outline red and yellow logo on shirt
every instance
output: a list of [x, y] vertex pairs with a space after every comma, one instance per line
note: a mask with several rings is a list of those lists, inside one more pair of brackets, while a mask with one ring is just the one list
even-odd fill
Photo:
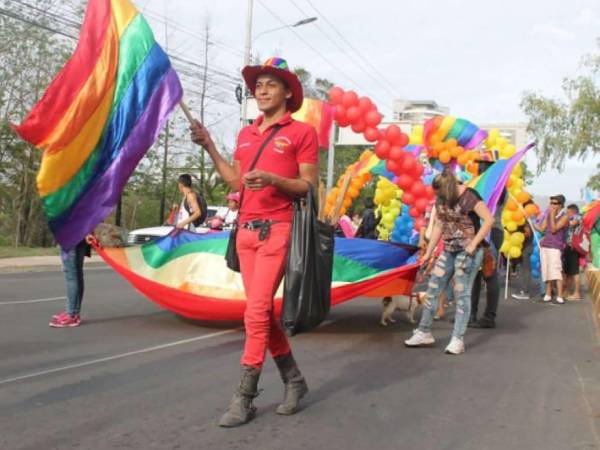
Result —
[[277, 150], [281, 153], [285, 152], [287, 149], [291, 144], [291, 140], [288, 138], [284, 136], [280, 136], [274, 139], [274, 144], [275, 150]]

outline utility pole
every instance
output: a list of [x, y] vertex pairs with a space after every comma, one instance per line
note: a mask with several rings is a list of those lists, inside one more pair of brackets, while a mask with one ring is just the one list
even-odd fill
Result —
[[[160, 199], [159, 214], [159, 223], [161, 226], [164, 222], [165, 211], [166, 195], [167, 170], [168, 160], [169, 135], [170, 125], [168, 119], [165, 126], [164, 153], [163, 159], [162, 174], [162, 186]], [[166, 0], [164, 0], [164, 13], [165, 35], [165, 52], [168, 52], [168, 30], [167, 13]]]
[[[210, 43], [209, 37], [210, 31], [209, 20], [207, 16], [204, 31], [205, 32], [204, 53], [204, 67], [202, 77], [202, 86], [200, 108], [200, 117], [201, 123], [205, 124], [205, 104], [206, 94], [208, 87], [208, 55]], [[201, 147], [200, 162], [200, 189], [202, 194], [204, 194], [206, 180], [205, 179], [206, 166], [205, 157], [205, 151], [203, 147]]]
[[[243, 67], [250, 65], [252, 48], [252, 33], [253, 11], [253, 0], [248, 0], [247, 5], [246, 28], [245, 47]], [[245, 126], [247, 122], [247, 104], [248, 90], [245, 82], [242, 79], [242, 112], [241, 116], [242, 126]]]

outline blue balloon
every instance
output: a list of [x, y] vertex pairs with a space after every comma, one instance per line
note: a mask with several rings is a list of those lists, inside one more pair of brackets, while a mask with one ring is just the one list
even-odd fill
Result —
[[532, 273], [531, 274], [534, 279], [539, 279], [541, 274], [540, 273], [538, 270], [532, 270]]

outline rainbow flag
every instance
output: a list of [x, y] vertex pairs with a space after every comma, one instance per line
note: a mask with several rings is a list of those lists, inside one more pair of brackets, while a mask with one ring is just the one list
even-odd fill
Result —
[[529, 150], [535, 146], [535, 143], [531, 143], [517, 152], [510, 158], [497, 161], [492, 165], [482, 174], [468, 182], [467, 186], [475, 189], [486, 203], [493, 215], [495, 213], [498, 201], [503, 191], [513, 169], [525, 154]]
[[328, 103], [314, 99], [305, 98], [300, 109], [291, 116], [296, 120], [304, 122], [312, 126], [317, 131], [319, 147], [325, 149], [329, 148], [330, 135], [335, 115], [335, 108]]
[[149, 26], [144, 18], [128, 0], [89, 0], [76, 51], [50, 85], [41, 99], [21, 124], [14, 128], [21, 137], [43, 151], [41, 166], [37, 178], [37, 186], [50, 227], [63, 248], [68, 249], [75, 245], [113, 210], [124, 186], [140, 160], [156, 139], [165, 121], [182, 97], [181, 84], [165, 53], [156, 42]]
[[[246, 299], [241, 275], [228, 269], [224, 258], [229, 237], [228, 232], [201, 235], [185, 231], [175, 232], [157, 241], [134, 247], [105, 249], [97, 248], [98, 252], [110, 265], [139, 291], [157, 304], [180, 315], [199, 320], [242, 320], [244, 312]], [[419, 265], [407, 263], [415, 249], [375, 240], [336, 238], [332, 284], [332, 306], [359, 296], [407, 295], [411, 292]], [[276, 295], [275, 309], [280, 312], [283, 282]]]
[[459, 145], [466, 149], [472, 149], [476, 147], [487, 138], [488, 134], [485, 130], [481, 129], [476, 125], [465, 119], [448, 116], [437, 116], [430, 119], [425, 122], [423, 135], [424, 141], [429, 144], [431, 136], [435, 133], [441, 138], [442, 143], [451, 139], [455, 139]]

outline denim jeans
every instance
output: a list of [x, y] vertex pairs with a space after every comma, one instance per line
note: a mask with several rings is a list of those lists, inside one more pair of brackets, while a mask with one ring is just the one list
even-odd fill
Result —
[[430, 277], [421, 319], [419, 325], [419, 329], [424, 332], [430, 332], [433, 322], [433, 317], [437, 309], [441, 290], [445, 289], [450, 279], [454, 276], [454, 286], [456, 302], [456, 313], [453, 333], [453, 337], [462, 339], [466, 331], [471, 309], [471, 296], [473, 281], [479, 270], [483, 257], [483, 251], [480, 247], [473, 256], [468, 255], [465, 251], [455, 252], [444, 251], [436, 261]]
[[87, 249], [87, 244], [82, 242], [68, 252], [62, 251], [61, 253], [67, 293], [66, 312], [72, 315], [80, 314], [84, 288], [83, 264]]

